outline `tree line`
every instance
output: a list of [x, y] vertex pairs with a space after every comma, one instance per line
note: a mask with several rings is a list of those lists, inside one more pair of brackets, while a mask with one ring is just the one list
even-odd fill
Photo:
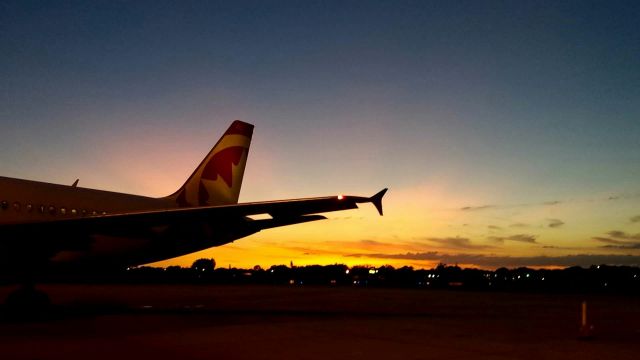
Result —
[[562, 269], [502, 268], [494, 270], [486, 270], [471, 268], [462, 268], [456, 265], [440, 264], [432, 269], [415, 269], [409, 266], [396, 268], [392, 266], [357, 266], [349, 267], [343, 264], [325, 265], [293, 266], [277, 265], [264, 269], [258, 266], [249, 269], [231, 268], [217, 268], [214, 259], [198, 259], [189, 267], [172, 266], [165, 268], [143, 267], [130, 268], [117, 274], [117, 280], [128, 282], [203, 283], [214, 284], [263, 284], [301, 286], [310, 285], [333, 286], [421, 288], [475, 290], [518, 291], [598, 292], [640, 293], [640, 267], [596, 265], [587, 268], [571, 267]]

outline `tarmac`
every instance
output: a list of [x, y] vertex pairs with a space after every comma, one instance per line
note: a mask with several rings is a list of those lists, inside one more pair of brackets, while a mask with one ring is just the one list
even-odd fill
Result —
[[[0, 322], [0, 359], [368, 359], [638, 359], [640, 352], [640, 297], [619, 295], [565, 295], [409, 289], [391, 289], [348, 287], [228, 285], [44, 285], [40, 287], [52, 298], [53, 306], [48, 316], [30, 321], [10, 319], [5, 315]], [[594, 327], [588, 339], [580, 338], [581, 303], [587, 301], [587, 322]], [[0, 298], [5, 297], [13, 287], [0, 287]]]

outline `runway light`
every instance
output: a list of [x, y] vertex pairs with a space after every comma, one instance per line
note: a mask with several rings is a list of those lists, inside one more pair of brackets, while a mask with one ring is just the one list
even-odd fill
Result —
[[344, 195], [341, 194], [337, 196], [338, 201], [339, 200], [343, 200], [344, 199]]

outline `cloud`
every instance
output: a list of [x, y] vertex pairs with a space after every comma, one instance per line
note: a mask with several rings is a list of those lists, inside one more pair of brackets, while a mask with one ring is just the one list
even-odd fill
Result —
[[640, 249], [640, 243], [628, 243], [630, 244], [618, 245], [607, 245], [601, 246], [602, 248], [613, 249], [631, 250], [635, 250]]
[[635, 215], [637, 216], [634, 216], [630, 218], [630, 222], [635, 223], [640, 223], [640, 215]]
[[363, 217], [345, 216], [339, 217], [341, 216], [335, 216], [337, 217], [332, 217], [325, 219], [331, 221], [350, 220], [360, 220], [364, 219]]
[[359, 258], [364, 257], [382, 259], [390, 259], [436, 261], [449, 264], [466, 264], [489, 268], [506, 267], [542, 267], [559, 266], [563, 267], [576, 266], [586, 267], [598, 264], [640, 266], [640, 256], [630, 255], [604, 254], [606, 255], [586, 254], [580, 254], [561, 256], [541, 256], [519, 257], [487, 255], [473, 254], [447, 254], [436, 252], [425, 252], [413, 253], [412, 252], [401, 254], [351, 254], [346, 256]]
[[488, 237], [489, 240], [500, 242], [508, 241], [512, 241], [528, 243], [536, 243], [536, 236], [534, 235], [522, 234], [515, 234], [517, 235], [513, 235], [504, 237], [500, 237], [494, 236]]
[[625, 232], [617, 230], [614, 230], [607, 233], [608, 237], [595, 237], [592, 239], [608, 244], [601, 246], [602, 248], [613, 249], [631, 250], [635, 250], [640, 249], [640, 234], [628, 234]]
[[635, 241], [640, 241], [640, 233], [638, 234], [628, 234], [622, 231], [616, 230], [614, 230], [607, 233], [610, 237], [611, 237], [624, 240]]
[[516, 223], [509, 225], [509, 227], [514, 228], [525, 228], [529, 227], [529, 225], [524, 223]]
[[464, 211], [477, 211], [493, 209], [500, 209], [519, 208], [523, 207], [546, 206], [552, 206], [564, 203], [563, 201], [557, 200], [551, 200], [553, 201], [548, 201], [540, 203], [534, 203], [512, 204], [489, 205], [471, 206], [466, 206], [459, 209], [459, 210]]
[[493, 230], [502, 230], [502, 228], [498, 226], [492, 225], [488, 225], [488, 229]]
[[601, 237], [595, 237], [592, 239], [605, 243], [618, 245], [622, 244], [626, 244], [628, 242], [613, 239], [609, 238]]
[[491, 205], [484, 205], [482, 206], [468, 206], [460, 208], [461, 211], [475, 211], [491, 209], [495, 208], [497, 206]]
[[470, 239], [466, 238], [458, 237], [453, 237], [437, 238], [431, 237], [433, 238], [426, 238], [425, 240], [439, 244], [444, 246], [462, 249], [483, 249], [490, 248], [490, 246], [484, 245], [472, 244]]
[[362, 239], [364, 240], [360, 240], [360, 243], [367, 245], [387, 245], [387, 244], [374, 240], [366, 239]]
[[[466, 206], [458, 209], [462, 211], [475, 211], [493, 209], [497, 210], [502, 209], [506, 209], [528, 207], [553, 206], [564, 204], [581, 203], [601, 202], [623, 200], [634, 199], [640, 197], [640, 193], [636, 193], [634, 194], [618, 194], [595, 199], [569, 199], [551, 200], [542, 202], [532, 203], [508, 204], [497, 204], [474, 206]], [[640, 215], [632, 217], [632, 222], [640, 222]]]
[[562, 220], [558, 219], [547, 219], [549, 228], [558, 228], [564, 225], [565, 224]]
[[542, 248], [545, 249], [553, 249], [562, 250], [581, 251], [588, 251], [592, 249], [592, 247], [587, 248], [583, 247], [569, 246], [565, 246], [547, 245], [543, 245]]
[[608, 197], [607, 200], [613, 201], [620, 200], [625, 200], [634, 199], [640, 197], [640, 193], [625, 193], [621, 194], [615, 194]]

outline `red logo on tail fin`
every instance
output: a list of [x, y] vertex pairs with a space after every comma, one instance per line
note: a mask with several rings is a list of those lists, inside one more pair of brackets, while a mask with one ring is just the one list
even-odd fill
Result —
[[212, 157], [204, 168], [201, 178], [214, 181], [220, 176], [230, 189], [233, 187], [233, 165], [238, 166], [246, 148], [238, 146], [233, 146], [222, 150], [214, 155]]

